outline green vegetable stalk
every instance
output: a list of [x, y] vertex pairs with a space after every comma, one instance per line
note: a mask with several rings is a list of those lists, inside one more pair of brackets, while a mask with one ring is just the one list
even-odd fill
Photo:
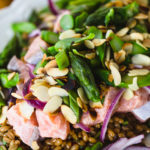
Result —
[[69, 54], [72, 68], [76, 76], [79, 81], [80, 84], [84, 89], [86, 93], [89, 100], [93, 101], [97, 102], [95, 101], [100, 101], [100, 94], [95, 82], [94, 77], [91, 70], [84, 60], [78, 56], [74, 55], [71, 51]]

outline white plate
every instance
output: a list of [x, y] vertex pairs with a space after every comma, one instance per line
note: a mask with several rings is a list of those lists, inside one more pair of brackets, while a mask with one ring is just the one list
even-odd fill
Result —
[[33, 9], [40, 9], [47, 5], [47, 0], [14, 0], [12, 4], [8, 7], [4, 9], [0, 10], [0, 52], [1, 52], [8, 42], [12, 37], [13, 35], [13, 31], [11, 29], [11, 24], [14, 22], [23, 21], [27, 20], [31, 13]]

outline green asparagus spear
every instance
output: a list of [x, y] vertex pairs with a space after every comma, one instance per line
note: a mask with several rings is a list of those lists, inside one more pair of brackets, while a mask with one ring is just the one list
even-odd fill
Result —
[[71, 51], [69, 54], [72, 68], [76, 76], [79, 81], [80, 84], [84, 89], [86, 93], [88, 98], [90, 99], [88, 100], [95, 101], [100, 101], [100, 94], [98, 88], [96, 86], [95, 82], [94, 77], [91, 70], [84, 60], [78, 56], [74, 55]]

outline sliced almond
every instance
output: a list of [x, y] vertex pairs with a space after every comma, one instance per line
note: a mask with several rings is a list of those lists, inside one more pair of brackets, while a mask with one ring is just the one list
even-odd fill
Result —
[[141, 13], [138, 14], [133, 18], [137, 19], [141, 19], [139, 20], [144, 19], [148, 19], [148, 15]]
[[34, 82], [34, 84], [39, 84], [44, 83], [42, 84], [46, 83], [46, 80], [45, 79], [35, 79]]
[[72, 110], [72, 109], [65, 105], [62, 105], [61, 107], [61, 111], [64, 116], [66, 119], [68, 121], [72, 124], [76, 124], [77, 120], [77, 118], [73, 111]]
[[75, 38], [80, 38], [82, 35], [79, 33], [74, 34], [72, 37]]
[[136, 54], [138, 55], [134, 55], [131, 59], [133, 64], [136, 65], [149, 66], [150, 66], [150, 57], [142, 54]]
[[57, 67], [57, 63], [55, 59], [53, 60], [52, 60], [46, 64], [47, 65], [43, 68], [47, 71], [49, 68], [56, 68]]
[[53, 77], [59, 77], [64, 76], [68, 74], [69, 70], [70, 69], [66, 68], [62, 70], [61, 70], [58, 68], [49, 68], [51, 69], [47, 70], [47, 74]]
[[120, 36], [121, 40], [126, 41], [130, 41], [131, 39], [130, 35], [126, 35], [122, 37], [121, 38]]
[[45, 82], [40, 82], [32, 84], [30, 88], [32, 91], [33, 92], [38, 88], [36, 87], [43, 86], [44, 86], [48, 88], [50, 87], [48, 83], [44, 81]]
[[23, 99], [23, 97], [22, 96], [17, 94], [18, 93], [11, 93], [12, 96], [18, 99]]
[[82, 87], [81, 87], [77, 89], [77, 92], [79, 96], [83, 103], [88, 104], [88, 101], [87, 96], [86, 96], [84, 91]]
[[114, 81], [114, 83], [116, 86], [120, 84], [121, 82], [121, 76], [118, 68], [116, 63], [110, 63], [110, 67], [109, 65]]
[[44, 68], [40, 67], [41, 68], [38, 68], [36, 72], [38, 75], [42, 74], [46, 73], [45, 72]]
[[62, 98], [59, 96], [54, 96], [51, 98], [50, 99], [45, 106], [43, 110], [44, 112], [49, 113], [54, 113], [57, 109], [58, 111], [58, 109], [62, 104]]
[[50, 98], [48, 92], [48, 87], [44, 86], [40, 85], [42, 86], [38, 86], [33, 93], [33, 95], [39, 99], [40, 101], [47, 102]]
[[129, 100], [134, 96], [134, 92], [130, 89], [128, 89], [130, 88], [126, 89], [123, 95], [123, 97], [125, 100]]
[[150, 72], [149, 71], [148, 69], [132, 69], [134, 70], [130, 70], [128, 74], [128, 76], [141, 76], [146, 75]]
[[106, 39], [110, 37], [110, 35], [114, 32], [111, 30], [107, 30], [105, 38], [106, 38]]
[[124, 56], [126, 56], [126, 52], [123, 50], [118, 51], [120, 52], [115, 52], [114, 55], [115, 61], [119, 64], [123, 62], [124, 62], [126, 57]]
[[140, 41], [136, 40], [136, 43], [142, 47], [146, 50], [148, 50]]
[[30, 119], [30, 118], [34, 111], [34, 108], [25, 101], [20, 103], [19, 104], [19, 111], [23, 118], [24, 117], [26, 119]]
[[133, 48], [133, 44], [129, 43], [125, 43], [122, 48], [122, 49], [126, 51], [127, 54], [130, 54], [131, 53]]
[[83, 104], [80, 98], [78, 96], [77, 99], [77, 103], [80, 108], [83, 108]]
[[65, 97], [63, 96], [68, 96], [68, 92], [64, 89], [59, 87], [50, 87], [48, 91], [48, 93], [50, 97], [56, 96]]
[[139, 78], [135, 77], [134, 76], [132, 84], [128, 85], [129, 89], [134, 90], [132, 91], [137, 91], [139, 88], [137, 83], [137, 79]]
[[44, 79], [51, 85], [56, 85], [58, 83], [50, 76], [46, 76]]
[[130, 29], [135, 27], [137, 23], [138, 22], [134, 19], [130, 20], [129, 21], [127, 24], [127, 25]]
[[135, 33], [131, 33], [130, 36], [131, 40], [139, 40], [143, 41], [144, 39], [142, 34], [137, 32]]
[[110, 60], [110, 54], [111, 52], [109, 46], [106, 51], [106, 56], [105, 60], [108, 61]]
[[6, 121], [7, 117], [8, 106], [3, 106], [2, 108], [2, 112], [0, 118], [0, 124], [2, 124]]
[[93, 102], [91, 100], [89, 104], [91, 108], [102, 108], [103, 106], [101, 102], [100, 101], [98, 102]]
[[88, 59], [92, 59], [96, 57], [96, 55], [93, 51], [93, 53], [89, 53], [85, 54], [85, 57]]
[[15, 76], [16, 72], [13, 72], [8, 75], [8, 80], [14, 79], [12, 78]]
[[93, 42], [94, 46], [99, 46], [103, 45], [106, 41], [106, 39], [95, 39], [91, 42]]
[[150, 24], [150, 11], [148, 11], [148, 21]]
[[90, 49], [94, 49], [95, 46], [93, 42], [89, 40], [85, 40], [84, 43], [86, 47]]
[[76, 34], [74, 30], [67, 30], [63, 32], [62, 32], [59, 37], [60, 41], [61, 40], [68, 38], [71, 38]]
[[115, 34], [120, 37], [121, 37], [125, 35], [126, 35], [129, 30], [129, 29], [130, 28], [126, 27], [120, 30]]
[[150, 39], [146, 39], [143, 41], [143, 45], [148, 48], [150, 48]]
[[33, 150], [39, 150], [40, 148], [37, 142], [38, 141], [33, 141], [31, 146]]

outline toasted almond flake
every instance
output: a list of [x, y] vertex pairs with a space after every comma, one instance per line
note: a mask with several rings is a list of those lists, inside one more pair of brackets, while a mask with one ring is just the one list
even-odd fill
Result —
[[36, 91], [37, 87], [42, 86], [44, 86], [48, 88], [50, 87], [48, 83], [44, 81], [45, 82], [40, 82], [32, 84], [30, 88], [32, 91], [32, 92]]
[[39, 83], [40, 84], [41, 83], [45, 84], [46, 82], [46, 80], [44, 79], [35, 79], [34, 82], [34, 84], [38, 84]]
[[106, 56], [105, 60], [108, 61], [110, 60], [110, 48], [108, 47], [106, 51]]
[[120, 36], [121, 40], [126, 41], [130, 41], [131, 39], [130, 35], [126, 35], [122, 37], [121, 38]]
[[146, 75], [150, 72], [149, 71], [148, 69], [132, 69], [134, 70], [130, 70], [128, 74], [128, 76], [141, 76]]
[[30, 119], [30, 118], [34, 111], [34, 108], [25, 101], [20, 103], [19, 104], [19, 111], [22, 116], [26, 119]]
[[12, 96], [18, 99], [22, 99], [24, 98], [16, 93], [11, 93]]
[[107, 30], [105, 38], [106, 38], [106, 39], [110, 37], [110, 35], [114, 32], [111, 30]]
[[48, 87], [44, 86], [40, 85], [42, 86], [39, 86], [34, 90], [33, 95], [37, 97], [40, 101], [47, 102], [50, 98], [48, 92]]
[[148, 33], [144, 33], [142, 34], [144, 39], [146, 39], [150, 38], [150, 34]]
[[115, 52], [114, 54], [114, 58], [116, 62], [120, 64], [121, 63], [125, 61], [126, 52], [123, 50], [118, 51], [120, 52]]
[[53, 56], [49, 56], [48, 58], [47, 56], [45, 60], [52, 60], [56, 58]]
[[57, 109], [58, 111], [58, 109], [62, 104], [62, 98], [59, 96], [54, 96], [51, 98], [50, 99], [45, 106], [43, 110], [44, 112], [49, 113], [54, 113]]
[[84, 43], [86, 47], [90, 49], [94, 49], [94, 47], [95, 47], [93, 42], [89, 40], [85, 40]]
[[53, 77], [59, 77], [64, 76], [68, 74], [69, 70], [70, 69], [66, 68], [62, 70], [61, 70], [58, 68], [49, 68], [51, 69], [47, 70], [47, 74]]
[[83, 103], [88, 104], [88, 101], [87, 96], [86, 96], [84, 91], [82, 87], [81, 87], [77, 89], [77, 92], [80, 98]]
[[148, 50], [140, 41], [136, 40], [136, 43], [142, 47], [146, 50]]
[[150, 48], [150, 39], [145, 39], [143, 42], [144, 47]]
[[51, 85], [56, 85], [57, 83], [51, 76], [47, 76], [43, 78]]
[[120, 30], [115, 34], [120, 37], [121, 37], [125, 35], [126, 35], [129, 30], [129, 29], [130, 28], [126, 27]]
[[139, 40], [143, 41], [144, 39], [142, 34], [140, 33], [139, 33], [135, 32], [137, 33], [132, 33], [130, 34], [131, 40]]
[[129, 89], [126, 89], [123, 95], [123, 98], [126, 100], [130, 100], [134, 95], [133, 91], [132, 90], [128, 88]]
[[36, 73], [40, 75], [44, 73], [45, 73], [45, 72], [44, 68], [41, 67], [37, 69]]
[[31, 146], [33, 150], [39, 150], [40, 148], [37, 142], [38, 141], [33, 141]]
[[112, 82], [113, 81], [113, 77], [112, 74], [109, 74], [108, 79], [108, 81]]
[[74, 34], [72, 37], [75, 38], [80, 38], [81, 36], [81, 34], [79, 33]]
[[83, 104], [80, 98], [78, 96], [77, 99], [77, 103], [80, 108], [83, 108]]
[[98, 102], [93, 102], [91, 100], [89, 104], [91, 108], [102, 108], [103, 106], [100, 101]]
[[47, 57], [47, 56], [44, 52], [43, 57], [41, 63], [43, 63]]
[[0, 118], [0, 124], [2, 124], [6, 121], [7, 117], [8, 106], [3, 106], [2, 108], [2, 112]]
[[150, 11], [148, 11], [148, 21], [150, 24]]
[[101, 29], [107, 29], [107, 27], [102, 25], [99, 25], [98, 28]]
[[85, 54], [85, 57], [88, 59], [92, 59], [96, 57], [96, 55], [93, 51], [93, 53], [89, 53]]
[[8, 75], [8, 80], [10, 80], [15, 76], [16, 72], [13, 72]]
[[119, 85], [121, 82], [121, 76], [117, 66], [119, 66], [115, 63], [110, 62], [112, 63], [110, 63], [110, 68], [114, 81], [115, 86], [116, 85]]
[[65, 97], [63, 96], [68, 96], [68, 92], [64, 89], [59, 87], [50, 87], [48, 91], [48, 93], [50, 97], [56, 96]]
[[140, 6], [147, 7], [149, 2], [148, 0], [136, 0], [136, 1]]
[[94, 46], [99, 46], [103, 45], [106, 41], [106, 39], [95, 39], [91, 42], [93, 42]]
[[134, 91], [138, 90], [139, 88], [137, 82], [137, 77], [134, 77], [133, 80], [132, 84], [128, 85], [129, 89], [133, 90]]
[[134, 19], [130, 20], [129, 21], [127, 24], [127, 25], [130, 29], [135, 27], [137, 23], [138, 22]]
[[53, 60], [52, 60], [46, 64], [44, 68], [46, 71], [50, 68], [56, 68], [57, 67], [57, 63], [55, 59]]
[[133, 48], [133, 44], [129, 43], [125, 43], [122, 48], [122, 49], [126, 51], [127, 54], [130, 54], [131, 53]]
[[61, 111], [64, 116], [66, 119], [68, 121], [72, 124], [76, 124], [77, 120], [77, 118], [72, 110], [72, 109], [65, 105], [62, 105], [61, 107]]
[[148, 19], [148, 15], [141, 13], [138, 14], [133, 18], [137, 19], [141, 19], [139, 20], [144, 19]]
[[48, 22], [55, 21], [56, 17], [57, 16], [51, 15], [47, 15], [49, 16], [44, 17], [44, 22]]
[[136, 65], [149, 66], [150, 66], [150, 57], [142, 54], [136, 54], [138, 55], [134, 55], [131, 59], [133, 64]]
[[60, 41], [61, 40], [68, 38], [71, 38], [76, 34], [74, 30], [67, 30], [63, 32], [62, 32], [59, 37]]

